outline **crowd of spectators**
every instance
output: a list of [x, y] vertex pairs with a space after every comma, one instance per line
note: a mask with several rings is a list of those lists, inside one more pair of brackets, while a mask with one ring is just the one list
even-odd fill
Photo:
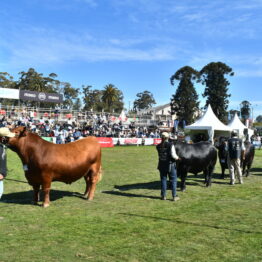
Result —
[[3, 116], [0, 120], [0, 127], [9, 126], [15, 126], [19, 125], [26, 126], [31, 131], [43, 137], [55, 137], [56, 143], [61, 144], [77, 140], [82, 137], [90, 136], [103, 137], [132, 138], [132, 137], [141, 138], [160, 138], [160, 131], [157, 127], [150, 129], [146, 127], [136, 126], [134, 122], [128, 123], [124, 123], [118, 120], [112, 122], [110, 115], [89, 114], [84, 120], [67, 118], [69, 119], [59, 120], [57, 118], [45, 117], [36, 118], [31, 114], [25, 115], [23, 114], [19, 117], [9, 117]]

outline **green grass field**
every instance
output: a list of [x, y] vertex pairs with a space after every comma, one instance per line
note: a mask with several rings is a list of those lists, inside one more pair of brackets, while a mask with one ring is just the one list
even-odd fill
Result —
[[[154, 147], [129, 147], [103, 148], [103, 178], [97, 188], [95, 197], [93, 201], [87, 201], [81, 198], [80, 193], [84, 192], [85, 183], [82, 179], [70, 185], [54, 182], [52, 186], [50, 207], [45, 209], [31, 204], [32, 192], [24, 177], [21, 164], [16, 154], [8, 151], [8, 165], [9, 173], [5, 183], [5, 191], [0, 203], [0, 225], [1, 231], [0, 262], [59, 261], [63, 262], [84, 261], [128, 261], [132, 262], [145, 261], [240, 261], [247, 262], [262, 261], [262, 162], [262, 151], [257, 150], [251, 176], [244, 179], [244, 185], [229, 186], [229, 176], [224, 180], [218, 179], [220, 168], [217, 164], [211, 189], [204, 187], [202, 173], [196, 177], [190, 173], [187, 182], [187, 190], [184, 194], [178, 190], [180, 201], [176, 202], [159, 200], [160, 190], [159, 175], [157, 169], [157, 155]], [[172, 199], [170, 190], [167, 198]]]

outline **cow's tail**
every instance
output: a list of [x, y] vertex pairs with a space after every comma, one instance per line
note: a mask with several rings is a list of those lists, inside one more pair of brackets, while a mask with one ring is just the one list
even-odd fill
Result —
[[98, 178], [97, 182], [101, 181], [102, 179], [102, 173], [103, 175], [102, 169], [102, 165], [100, 165], [100, 168], [97, 175], [98, 175]]

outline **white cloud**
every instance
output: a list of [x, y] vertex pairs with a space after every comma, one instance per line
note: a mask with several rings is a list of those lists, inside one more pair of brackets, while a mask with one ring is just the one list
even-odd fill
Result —
[[[11, 33], [8, 39], [0, 43], [1, 46], [7, 50], [10, 55], [4, 64], [14, 67], [21, 67], [23, 66], [53, 63], [61, 64], [70, 61], [86, 61], [88, 62], [109, 60], [118, 61], [130, 61], [134, 60], [139, 61], [158, 61], [174, 59], [176, 49], [166, 44], [157, 42], [152, 44], [151, 42], [145, 39], [106, 39], [98, 39], [88, 34], [76, 33], [61, 33], [49, 31], [42, 28], [31, 27], [26, 29], [21, 32]], [[139, 46], [147, 43], [147, 48], [141, 47]], [[13, 39], [13, 41], [9, 41], [9, 39]]]
[[262, 77], [262, 68], [260, 69], [254, 69], [256, 70], [243, 69], [235, 70], [236, 76], [243, 77]]

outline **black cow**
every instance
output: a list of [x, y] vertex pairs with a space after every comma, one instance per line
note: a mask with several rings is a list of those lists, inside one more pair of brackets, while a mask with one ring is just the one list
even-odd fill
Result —
[[204, 141], [192, 144], [180, 143], [175, 144], [176, 151], [181, 160], [177, 161], [177, 173], [181, 180], [181, 191], [185, 191], [186, 187], [186, 183], [185, 182], [188, 172], [195, 174], [195, 175], [203, 170], [205, 177], [205, 182], [206, 186], [211, 186], [211, 181], [212, 175], [217, 159], [217, 151], [215, 147], [209, 142], [202, 142]]
[[228, 153], [226, 149], [227, 138], [221, 138], [218, 146], [217, 147], [218, 151], [218, 155], [219, 161], [221, 168], [221, 173], [222, 171], [220, 178], [223, 179], [225, 178], [225, 169], [228, 169], [228, 164], [227, 159]]
[[[246, 176], [249, 176], [250, 169], [252, 165], [255, 153], [255, 148], [250, 142], [246, 141], [244, 144], [246, 149], [245, 150], [244, 159], [242, 155], [241, 159], [242, 173], [242, 174]], [[220, 145], [216, 148], [218, 148], [218, 152], [219, 160], [221, 166], [221, 170], [222, 174], [221, 173], [221, 178], [224, 179], [225, 175], [225, 169], [228, 169], [227, 155], [228, 153], [226, 150], [226, 139], [222, 139], [220, 142]]]

